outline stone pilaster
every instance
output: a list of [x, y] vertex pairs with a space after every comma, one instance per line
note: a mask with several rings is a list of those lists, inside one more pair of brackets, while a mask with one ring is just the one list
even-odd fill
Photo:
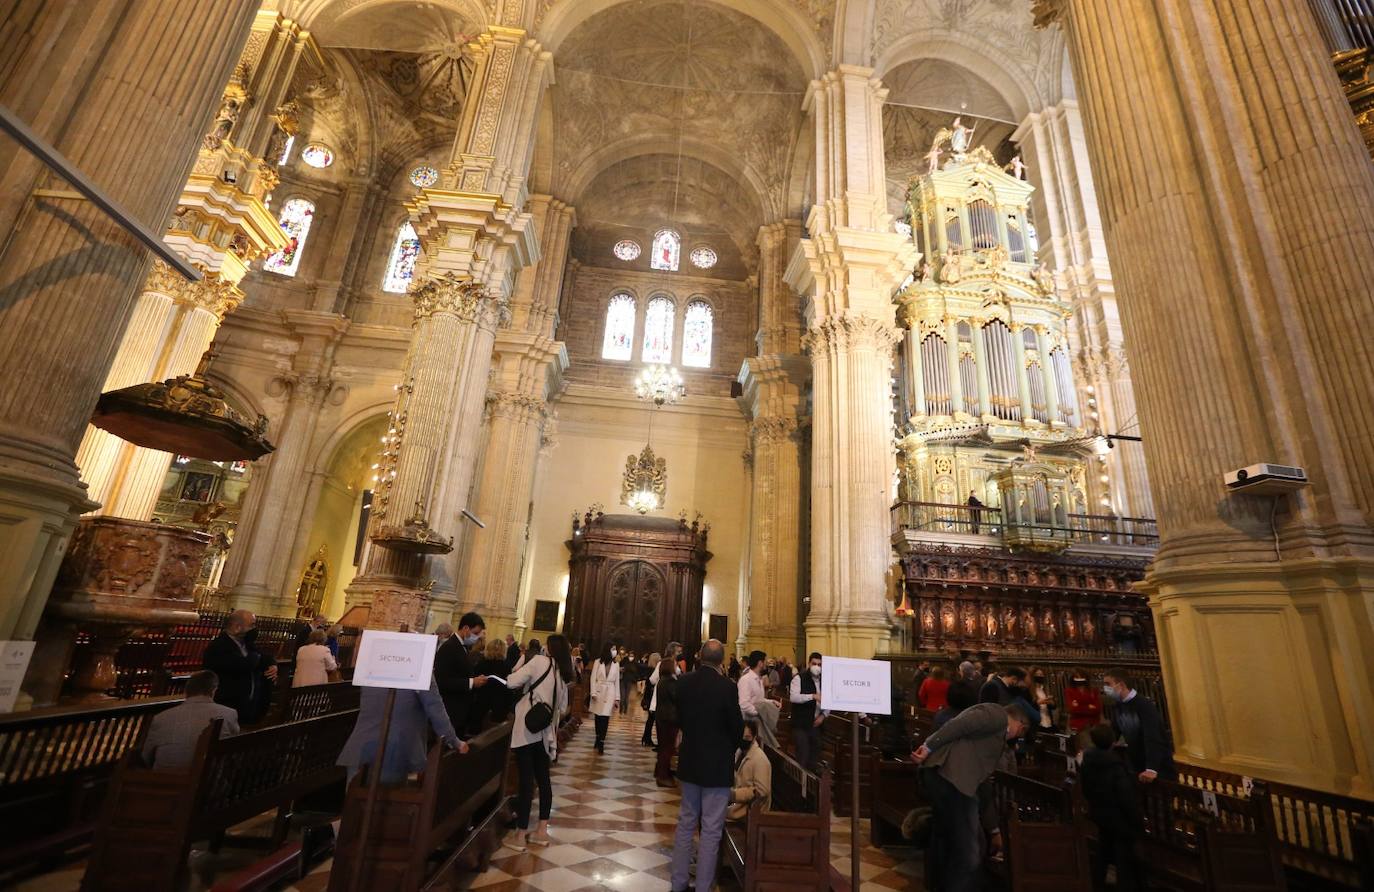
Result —
[[[1374, 276], [1374, 175], [1307, 4], [1275, 0], [1122, 0], [1109, 6], [1089, 0], [1043, 0], [1035, 5], [1041, 21], [1061, 21], [1084, 108], [1084, 128], [1121, 300], [1162, 541], [1146, 584], [1156, 616], [1177, 750], [1188, 759], [1226, 770], [1367, 797], [1374, 796], [1374, 642], [1370, 638], [1374, 573], [1374, 464], [1369, 461], [1369, 431], [1374, 428], [1374, 349], [1365, 332]], [[1303, 466], [1310, 486], [1280, 498], [1226, 493], [1222, 473], [1259, 461]], [[1291, 721], [1264, 723], [1254, 699], [1254, 671], [1283, 664], [1267, 689], [1267, 700], [1290, 705]]]
[[739, 375], [750, 417], [752, 509], [750, 519], [748, 588], [743, 592], [740, 630], [742, 642], [748, 650], [760, 649], [772, 654], [796, 654], [801, 642], [802, 551], [805, 500], [802, 460], [803, 419], [799, 417], [804, 386], [810, 369], [804, 356], [771, 354], [747, 359]]
[[[77, 515], [92, 508], [73, 458], [147, 274], [152, 257], [118, 225], [29, 154], [9, 142], [0, 154], [0, 304], [0, 498], [0, 639], [27, 638], [33, 633]], [[171, 6], [152, 2], [94, 5], [71, 0], [58, 0], [11, 9], [4, 62], [0, 64], [0, 102], [49, 140], [80, 170], [144, 224], [160, 228], [170, 215], [239, 53], [247, 40], [257, 3], [249, 0], [191, 0]]]
[[303, 518], [310, 478], [306, 474], [322, 408], [337, 386], [332, 377], [333, 354], [349, 323], [341, 316], [294, 310], [285, 317], [289, 330], [300, 341], [291, 370], [270, 382], [268, 393], [284, 400], [280, 423], [269, 431], [277, 450], [254, 466], [254, 476], [221, 580], [221, 588], [229, 592], [230, 605], [268, 615], [294, 615], [293, 581], [289, 577], [295, 529], [307, 519]]
[[804, 298], [806, 331], [802, 342], [812, 361], [811, 534], [811, 609], [806, 621], [808, 648], [835, 655], [868, 657], [889, 649], [892, 624], [885, 583], [893, 558], [889, 543], [889, 488], [895, 471], [890, 396], [892, 349], [897, 337], [893, 292], [918, 259], [914, 246], [895, 232], [887, 207], [880, 109], [887, 92], [869, 69], [843, 65], [813, 83], [806, 102], [816, 129], [817, 203], [808, 215], [808, 234], [790, 260], [786, 280]]
[[[1076, 424], [1110, 434], [1139, 435], [1136, 402], [1124, 343], [1116, 292], [1083, 129], [1083, 118], [1076, 100], [1066, 100], [1028, 115], [1014, 134], [1035, 180], [1035, 218], [1040, 224], [1039, 258], [1055, 270], [1060, 293], [1074, 313], [1069, 346], [1082, 391], [1077, 394]], [[1143, 450], [1138, 442], [1122, 441], [1103, 458], [1108, 482], [1103, 486], [1096, 471], [1089, 478], [1092, 512], [1138, 517], [1155, 516]], [[1106, 496], [1111, 507], [1100, 502]]]

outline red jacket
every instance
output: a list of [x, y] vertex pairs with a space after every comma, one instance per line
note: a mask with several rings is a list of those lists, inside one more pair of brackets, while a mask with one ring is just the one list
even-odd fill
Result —
[[917, 695], [921, 706], [925, 709], [932, 711], [937, 711], [947, 706], [947, 694], [950, 682], [946, 680], [938, 680], [928, 677], [922, 682]]
[[1070, 685], [1065, 685], [1064, 692], [1065, 706], [1068, 712], [1070, 731], [1076, 733], [1099, 723], [1102, 713], [1100, 693], [1089, 685]]

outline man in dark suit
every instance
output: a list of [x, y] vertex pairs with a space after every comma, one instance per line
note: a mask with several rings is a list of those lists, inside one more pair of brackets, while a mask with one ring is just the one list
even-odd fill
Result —
[[251, 724], [261, 718], [271, 700], [272, 683], [278, 673], [274, 659], [255, 648], [256, 630], [256, 617], [251, 611], [237, 609], [229, 615], [223, 631], [206, 648], [203, 655], [203, 668], [214, 672], [219, 680], [219, 686], [214, 698], [216, 702], [234, 709], [241, 725]]
[[1104, 674], [1104, 699], [1111, 704], [1110, 719], [1113, 728], [1126, 745], [1128, 762], [1140, 781], [1147, 784], [1159, 778], [1172, 780], [1177, 777], [1172, 758], [1172, 749], [1161, 714], [1154, 703], [1136, 691], [1131, 675], [1125, 669], [1112, 669]]
[[487, 676], [477, 674], [470, 650], [477, 646], [485, 630], [484, 620], [477, 614], [470, 611], [461, 618], [457, 632], [453, 632], [447, 624], [442, 624], [435, 630], [441, 641], [436, 651], [433, 670], [438, 689], [453, 726], [461, 732], [467, 727], [467, 718], [472, 704], [472, 692], [486, 683]]
[[676, 891], [688, 889], [694, 835], [700, 823], [700, 844], [696, 885], [697, 892], [708, 892], [712, 888], [719, 847], [734, 779], [733, 761], [743, 736], [743, 718], [739, 706], [737, 689], [724, 673], [725, 647], [720, 641], [711, 638], [700, 650], [700, 668], [676, 680], [676, 696], [682, 741], [677, 776], [681, 789], [681, 804], [671, 864], [671, 888]]
[[1020, 690], [1024, 689], [1027, 677], [1026, 672], [1022, 669], [1014, 666], [1003, 669], [985, 683], [980, 691], [979, 702], [984, 703], [994, 703], [1005, 706], [1012, 702], [1015, 697], [1020, 696]]
[[507, 676], [514, 671], [516, 665], [519, 661], [521, 656], [520, 648], [513, 635], [509, 634], [505, 637], [506, 645], [505, 670]]

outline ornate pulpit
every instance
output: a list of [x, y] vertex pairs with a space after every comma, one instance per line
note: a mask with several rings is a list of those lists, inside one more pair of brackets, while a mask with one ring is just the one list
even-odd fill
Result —
[[659, 652], [669, 640], [681, 641], [690, 652], [698, 647], [702, 638], [704, 576], [711, 555], [706, 546], [709, 525], [670, 518], [588, 513], [573, 521], [573, 536], [566, 544], [571, 553], [569, 585], [563, 631], [573, 643], [584, 642], [593, 656], [607, 640], [640, 653]]

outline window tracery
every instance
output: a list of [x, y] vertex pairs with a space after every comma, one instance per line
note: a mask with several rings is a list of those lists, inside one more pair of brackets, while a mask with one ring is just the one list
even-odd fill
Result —
[[680, 252], [680, 238], [677, 232], [670, 229], [663, 229], [656, 233], [653, 242], [651, 261], [651, 268], [659, 270], [674, 271], [679, 270]]
[[412, 223], [407, 219], [398, 229], [389, 258], [382, 290], [389, 293], [406, 293], [409, 288], [420, 251], [420, 241]]
[[709, 368], [711, 364], [711, 357], [713, 326], [713, 309], [705, 300], [695, 300], [687, 305], [684, 317], [682, 356], [682, 365], [690, 367]]
[[669, 298], [661, 296], [651, 299], [647, 307], [641, 358], [645, 363], [670, 363], [672, 358], [672, 345], [675, 309], [675, 303]]
[[303, 248], [312, 224], [315, 207], [313, 203], [303, 198], [293, 198], [283, 205], [282, 212], [278, 222], [288, 239], [286, 246], [263, 262], [265, 270], [289, 277], [294, 277], [298, 269]]
[[602, 355], [604, 359], [626, 361], [632, 358], [634, 333], [637, 311], [636, 301], [630, 294], [622, 292], [613, 295], [608, 304]]

